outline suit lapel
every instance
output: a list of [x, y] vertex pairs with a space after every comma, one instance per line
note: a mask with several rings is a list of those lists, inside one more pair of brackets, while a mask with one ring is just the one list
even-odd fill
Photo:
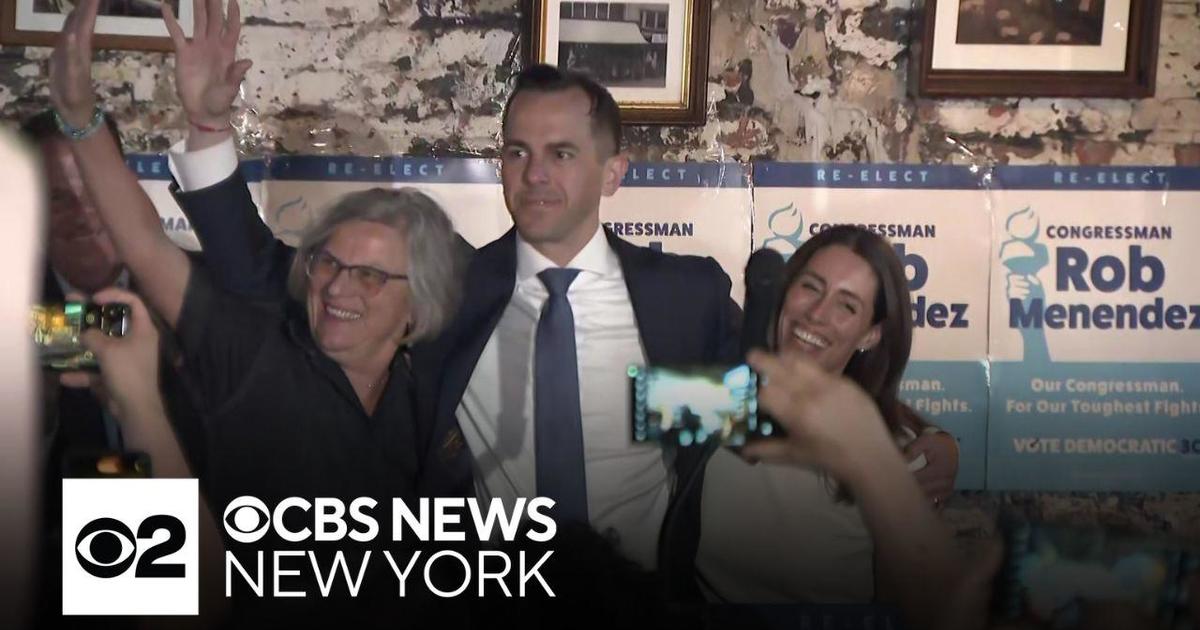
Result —
[[447, 464], [468, 458], [458, 456], [463, 449], [462, 437], [457, 431], [456, 410], [482, 353], [511, 297], [515, 281], [516, 263], [515, 229], [510, 229], [507, 233], [475, 254], [470, 263], [464, 288], [464, 298], [452, 332], [453, 339], [438, 400], [436, 416], [438, 424], [429, 447], [431, 456]]
[[671, 363], [676, 353], [671, 349], [675, 346], [671, 341], [674, 337], [671, 320], [666, 315], [673, 311], [664, 292], [655, 269], [656, 263], [647, 250], [629, 243], [616, 236], [606, 228], [605, 233], [610, 246], [617, 255], [629, 294], [637, 325], [640, 339], [645, 350], [648, 363]]

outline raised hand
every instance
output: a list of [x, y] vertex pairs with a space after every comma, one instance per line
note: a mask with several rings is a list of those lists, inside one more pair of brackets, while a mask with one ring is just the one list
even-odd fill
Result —
[[50, 60], [50, 87], [51, 99], [58, 114], [74, 127], [81, 128], [86, 126], [92, 118], [96, 101], [91, 73], [92, 55], [92, 37], [98, 9], [99, 0], [82, 0], [67, 17]]
[[923, 434], [904, 448], [904, 456], [906, 460], [911, 461], [923, 455], [926, 462], [925, 466], [914, 472], [914, 476], [928, 498], [937, 506], [953, 492], [955, 479], [957, 474], [959, 453], [954, 437], [947, 433]]
[[235, 58], [241, 23], [240, 11], [236, 0], [229, 0], [226, 14], [222, 12], [220, 0], [193, 0], [194, 14], [194, 33], [190, 41], [186, 38], [168, 3], [164, 2], [162, 8], [163, 17], [174, 46], [176, 57], [176, 88], [186, 115], [191, 125], [214, 129], [228, 128], [232, 104], [237, 95], [240, 83], [252, 64], [250, 60]]
[[868, 462], [882, 451], [899, 461], [899, 452], [888, 434], [883, 420], [873, 400], [853, 382], [839, 375], [828, 374], [814, 364], [799, 357], [783, 358], [754, 350], [748, 357], [748, 362], [760, 375], [759, 403], [788, 431], [786, 437], [752, 442], [743, 448], [742, 455], [749, 458], [808, 467], [824, 468], [839, 477], [849, 473], [854, 462]]

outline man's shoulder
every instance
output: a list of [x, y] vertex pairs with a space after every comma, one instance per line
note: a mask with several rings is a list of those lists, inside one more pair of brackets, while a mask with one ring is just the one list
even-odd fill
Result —
[[713, 257], [688, 254], [665, 252], [659, 249], [634, 244], [614, 235], [610, 235], [610, 243], [624, 264], [634, 264], [661, 272], [688, 275], [701, 274], [719, 276], [727, 275]]
[[515, 262], [515, 252], [516, 246], [515, 233], [512, 229], [497, 238], [478, 247], [473, 246], [459, 235], [457, 244], [460, 254], [464, 256], [468, 262], [468, 269], [484, 266], [491, 266], [497, 264], [497, 262], [511, 258]]

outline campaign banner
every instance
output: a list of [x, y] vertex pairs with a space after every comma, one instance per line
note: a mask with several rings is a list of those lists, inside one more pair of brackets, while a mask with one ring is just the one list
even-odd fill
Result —
[[479, 247], [502, 235], [513, 224], [506, 211], [500, 186], [496, 161], [483, 159], [434, 159], [430, 158], [323, 156], [283, 156], [272, 159], [265, 168], [263, 218], [280, 239], [296, 246], [304, 229], [331, 207], [338, 198], [348, 193], [378, 187], [396, 188], [413, 187], [427, 194], [441, 205], [459, 233], [474, 246]]
[[966, 168], [904, 165], [856, 165], [763, 163], [755, 165], [755, 248], [768, 247], [790, 256], [810, 237], [837, 224], [858, 224], [889, 239], [904, 267], [913, 302], [914, 331], [911, 358], [900, 386], [900, 397], [924, 419], [949, 431], [959, 440], [960, 454], [956, 487], [962, 490], [984, 488], [988, 400], [987, 329], [989, 265], [985, 254], [990, 246], [990, 217], [979, 179]]
[[[292, 156], [274, 159], [266, 168], [264, 218], [280, 238], [295, 245], [300, 233], [341, 194], [377, 186], [414, 186], [431, 196], [443, 206], [461, 235], [478, 248], [500, 236], [512, 226], [501, 189], [497, 161], [482, 159], [443, 159]], [[743, 291], [742, 271], [750, 250], [751, 206], [748, 170], [737, 164], [672, 164], [632, 163], [617, 194], [601, 200], [601, 221], [617, 235], [633, 243], [675, 253], [713, 256], [731, 276], [733, 298], [740, 302]]]
[[[428, 158], [327, 156], [284, 156], [242, 162], [242, 168], [264, 221], [280, 239], [295, 246], [303, 230], [345, 193], [376, 187], [415, 187], [439, 202], [465, 240], [479, 247], [502, 235], [513, 225], [503, 199], [497, 160], [477, 158]], [[744, 290], [743, 269], [750, 250], [752, 200], [748, 167], [738, 164], [631, 163], [618, 193], [601, 201], [601, 221], [619, 236], [633, 243], [675, 253], [711, 256], [726, 270], [732, 281], [731, 295], [740, 304]], [[194, 251], [201, 247], [190, 225], [167, 189], [172, 180], [165, 155], [130, 155], [127, 161], [158, 208], [165, 230], [178, 245]]]
[[744, 293], [744, 267], [751, 251], [752, 219], [752, 200], [748, 167], [733, 163], [632, 163], [616, 194], [601, 201], [600, 220], [615, 234], [633, 243], [672, 253], [713, 257], [731, 278], [731, 296], [740, 306]]
[[1096, 168], [1016, 167], [998, 169], [994, 179], [989, 350], [992, 363], [992, 401], [989, 421], [988, 486], [995, 489], [1169, 491], [1200, 490], [1200, 378], [1200, 285], [1193, 280], [1200, 227], [1200, 171], [1180, 168]]
[[[856, 223], [889, 238], [904, 266], [913, 299], [914, 335], [911, 359], [901, 384], [901, 397], [924, 418], [957, 436], [960, 446], [959, 488], [1070, 490], [1200, 490], [1200, 369], [1200, 286], [1184, 277], [1195, 264], [1192, 244], [1200, 233], [1200, 171], [1181, 168], [998, 167], [986, 172], [952, 166], [777, 163], [632, 163], [618, 192], [601, 203], [601, 221], [621, 238], [669, 252], [713, 256], [730, 276], [732, 297], [743, 302], [745, 262], [752, 250], [767, 246], [789, 256], [810, 236], [839, 223]], [[441, 203], [462, 235], [479, 247], [510, 229], [496, 160], [387, 157], [287, 156], [242, 163], [265, 222], [285, 241], [295, 244], [301, 232], [342, 193], [378, 186], [415, 186]], [[126, 159], [159, 209], [165, 231], [183, 248], [200, 246], [168, 190], [170, 177], [165, 156], [131, 155]]]

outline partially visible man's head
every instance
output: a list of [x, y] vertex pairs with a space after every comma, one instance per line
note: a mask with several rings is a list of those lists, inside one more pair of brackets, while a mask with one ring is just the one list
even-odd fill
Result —
[[[112, 284], [120, 274], [123, 267], [111, 239], [92, 204], [81, 177], [67, 138], [59, 131], [51, 112], [47, 110], [25, 121], [21, 128], [23, 135], [40, 149], [47, 188], [48, 210], [48, 228], [47, 255], [52, 268], [74, 287], [90, 293]], [[119, 135], [114, 121], [106, 115], [105, 121], [119, 145]]]
[[587, 242], [598, 227], [600, 198], [616, 193], [629, 163], [620, 152], [620, 112], [615, 101], [605, 88], [585, 75], [544, 65], [535, 65], [520, 74], [505, 109], [502, 122], [503, 146], [501, 151], [502, 181], [506, 205], [521, 236], [558, 264], [566, 264]]

